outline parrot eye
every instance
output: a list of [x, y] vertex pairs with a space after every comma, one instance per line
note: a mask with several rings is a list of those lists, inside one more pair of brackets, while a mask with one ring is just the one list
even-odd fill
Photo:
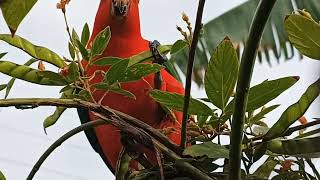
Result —
[[123, 17], [127, 16], [129, 10], [130, 4], [130, 0], [112, 0], [111, 4], [112, 2], [111, 14], [118, 17]]

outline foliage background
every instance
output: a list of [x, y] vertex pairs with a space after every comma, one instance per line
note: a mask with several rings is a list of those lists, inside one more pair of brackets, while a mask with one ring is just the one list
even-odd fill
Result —
[[[74, 110], [68, 110], [57, 124], [48, 130], [48, 136], [44, 134], [42, 127], [42, 120], [52, 112], [54, 108], [41, 108], [31, 111], [19, 111], [12, 108], [0, 109], [0, 168], [8, 179], [24, 179], [34, 163], [48, 146], [60, 135], [80, 123]], [[77, 179], [81, 180], [90, 179], [101, 179], [112, 176], [100, 158], [91, 148], [84, 135], [84, 133], [71, 139], [58, 150], [48, 159], [35, 179], [58, 179], [65, 180]], [[181, 12], [186, 12], [194, 20], [196, 9], [196, 1], [167, 0], [148, 0], [141, 3], [141, 23], [143, 36], [149, 40], [158, 39], [162, 44], [172, 43], [181, 36], [175, 29], [176, 24], [184, 25], [180, 20]], [[67, 42], [68, 38], [64, 28], [64, 22], [61, 12], [55, 8], [56, 1], [38, 1], [27, 18], [22, 23], [17, 33], [18, 34], [37, 44], [48, 47], [61, 55], [68, 55]], [[318, 78], [320, 69], [318, 61], [306, 61], [300, 62], [296, 57], [286, 63], [282, 58], [279, 66], [274, 60], [272, 69], [267, 63], [257, 65], [254, 74], [252, 85], [259, 83], [266, 79], [272, 79], [292, 75], [297, 75], [301, 78], [299, 82], [274, 101], [270, 103], [283, 105], [268, 115], [267, 119], [270, 119], [270, 124], [291, 104], [297, 101], [306, 88]], [[73, 0], [67, 11], [70, 24], [79, 32], [86, 21], [92, 27], [95, 14], [99, 1]], [[59, 97], [58, 89], [38, 86], [18, 81], [12, 90], [11, 97]], [[212, 1], [207, 2], [204, 18], [205, 22], [239, 4], [245, 0], [229, 0], [216, 3]], [[4, 58], [21, 64], [30, 58], [1, 42], [0, 51], [10, 53]], [[319, 106], [313, 105], [306, 114], [306, 118], [320, 117]], [[204, 97], [205, 93], [194, 84], [192, 94], [196, 97]], [[4, 21], [0, 18], [0, 33], [9, 33]], [[0, 83], [5, 83], [10, 79], [1, 74]], [[320, 160], [315, 160], [316, 164], [320, 167]], [[319, 104], [319, 98], [314, 102]]]

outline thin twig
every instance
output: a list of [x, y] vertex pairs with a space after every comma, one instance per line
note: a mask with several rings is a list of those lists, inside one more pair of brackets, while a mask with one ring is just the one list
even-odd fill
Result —
[[104, 120], [96, 120], [98, 121], [94, 121], [83, 124], [70, 131], [62, 136], [52, 144], [38, 160], [34, 166], [33, 167], [27, 178], [27, 180], [32, 180], [34, 176], [39, 169], [43, 163], [56, 148], [57, 148], [64, 142], [73, 136], [85, 130], [98, 126], [108, 123]]
[[276, 0], [261, 0], [258, 7], [251, 25], [250, 30], [249, 36], [245, 46], [244, 51], [242, 56], [237, 87], [235, 101], [235, 110], [233, 115], [231, 135], [230, 144], [230, 152], [229, 156], [230, 162], [230, 173], [229, 180], [241, 180], [241, 161], [242, 151], [241, 147], [243, 135], [244, 120], [248, 98], [249, 90], [257, 52], [257, 49], [259, 45], [264, 28], [269, 17]]
[[204, 9], [205, 1], [206, 0], [200, 0], [199, 2], [195, 27], [195, 29], [191, 46], [189, 54], [188, 66], [186, 78], [185, 96], [184, 101], [183, 114], [183, 118], [181, 130], [181, 143], [180, 148], [185, 148], [187, 144], [187, 130], [188, 112], [190, 97], [191, 90], [192, 74], [195, 57], [196, 50], [200, 33], [202, 28], [202, 18]]

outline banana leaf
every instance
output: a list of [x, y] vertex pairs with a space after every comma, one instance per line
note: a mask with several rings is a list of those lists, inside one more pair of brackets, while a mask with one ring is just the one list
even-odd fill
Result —
[[[203, 84], [203, 75], [209, 61], [207, 54], [212, 54], [217, 45], [222, 41], [225, 36], [229, 36], [232, 41], [236, 44], [243, 44], [248, 37], [249, 28], [255, 12], [255, 10], [260, 0], [249, 0], [244, 3], [234, 8], [214, 19], [208, 22], [204, 26], [204, 34], [201, 36], [196, 53], [196, 58], [194, 68], [194, 80], [199, 86]], [[259, 60], [265, 59], [271, 66], [271, 60], [276, 59], [278, 63], [281, 58], [290, 59], [295, 55], [292, 44], [288, 45], [288, 39], [284, 29], [284, 20], [285, 16], [293, 12], [294, 10], [291, 0], [279, 0], [275, 5], [264, 32], [259, 50]], [[314, 18], [317, 23], [320, 19], [320, 5], [319, 0], [292, 0], [294, 1], [298, 9], [306, 9]], [[171, 60], [177, 64], [184, 74], [186, 74], [187, 64], [188, 59], [187, 48], [171, 56]], [[273, 53], [275, 58], [271, 58]], [[263, 54], [265, 58], [261, 58]]]

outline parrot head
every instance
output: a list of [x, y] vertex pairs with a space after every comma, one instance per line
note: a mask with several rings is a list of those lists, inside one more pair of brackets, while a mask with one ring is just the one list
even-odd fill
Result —
[[139, 2], [139, 0], [111, 0], [110, 14], [114, 17], [119, 20], [126, 19], [124, 18], [128, 17], [131, 5], [134, 6], [138, 6]]

